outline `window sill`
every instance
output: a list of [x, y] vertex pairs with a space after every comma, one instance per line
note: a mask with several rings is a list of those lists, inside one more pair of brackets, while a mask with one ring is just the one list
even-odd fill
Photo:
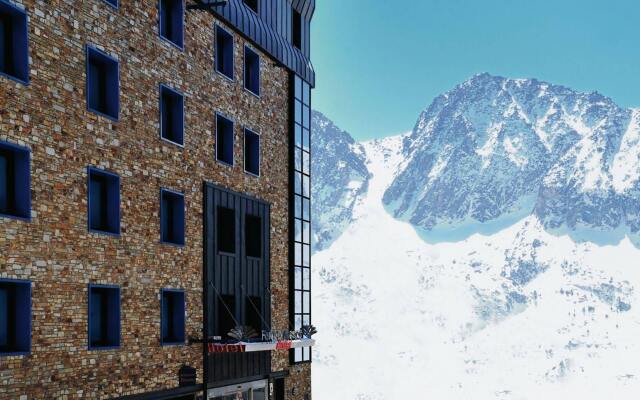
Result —
[[113, 116], [94, 109], [88, 106], [87, 105], [87, 110], [92, 113], [96, 114], [100, 116], [108, 119], [114, 122], [119, 122], [119, 116]]
[[109, 236], [114, 237], [120, 237], [121, 235], [120, 231], [116, 232], [114, 232], [96, 229], [90, 228], [87, 230], [91, 233], [96, 234]]
[[161, 34], [159, 34], [160, 40], [167, 43], [173, 47], [181, 51], [182, 52], [184, 52], [184, 43], [180, 44], [178, 44], [174, 42], [170, 39], [166, 37]]
[[176, 142], [170, 139], [166, 138], [161, 135], [160, 138], [163, 141], [176, 146], [182, 149], [184, 149], [184, 141], [183, 139], [183, 143]]
[[23, 216], [12, 214], [0, 213], [0, 218], [3, 218], [17, 220], [26, 222], [30, 222], [32, 221], [32, 217], [30, 215], [28, 216]]
[[22, 84], [26, 86], [29, 86], [30, 84], [30, 79], [28, 78], [25, 80], [22, 79], [8, 73], [7, 73], [0, 71], [0, 76], [6, 77], [8, 79]]

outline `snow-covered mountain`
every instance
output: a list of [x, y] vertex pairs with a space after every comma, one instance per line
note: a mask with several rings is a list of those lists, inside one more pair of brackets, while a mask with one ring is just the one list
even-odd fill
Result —
[[369, 178], [369, 173], [365, 164], [364, 148], [347, 133], [339, 128], [320, 112], [313, 111], [312, 116], [313, 138], [311, 145], [312, 156], [311, 175], [313, 179], [312, 192], [313, 201], [311, 203], [314, 221], [313, 236], [313, 250], [320, 250], [326, 248], [339, 236], [352, 220], [353, 208], [367, 190]]
[[403, 142], [403, 153], [406, 163], [384, 195], [384, 202], [394, 215], [429, 232], [442, 230], [463, 237], [479, 228], [491, 230], [519, 219], [534, 212], [547, 228], [575, 232], [578, 236], [585, 230], [605, 231], [620, 230], [614, 239], [620, 240], [625, 232], [636, 233], [640, 230], [640, 208], [637, 203], [640, 198], [640, 112], [618, 107], [612, 100], [597, 93], [579, 93], [564, 87], [534, 80], [512, 79], [480, 74], [435, 99], [420, 116], [411, 134]]
[[[313, 322], [319, 329], [314, 350], [313, 391], [316, 399], [354, 400], [395, 400], [413, 398], [456, 399], [637, 399], [640, 392], [640, 306], [637, 287], [640, 282], [640, 248], [637, 237], [640, 208], [640, 132], [637, 110], [624, 110], [602, 95], [581, 93], [535, 80], [511, 80], [482, 74], [440, 97], [421, 115], [413, 131], [403, 135], [341, 147], [365, 164], [369, 179], [343, 218], [331, 220], [341, 228], [333, 243], [313, 255]], [[345, 186], [333, 187], [326, 175], [314, 176], [315, 193], [341, 193]], [[341, 202], [330, 196], [314, 197], [315, 218]], [[353, 158], [341, 150], [339, 160], [323, 159], [325, 167], [346, 159], [345, 169], [355, 169]], [[315, 125], [314, 142], [319, 143], [322, 131]]]

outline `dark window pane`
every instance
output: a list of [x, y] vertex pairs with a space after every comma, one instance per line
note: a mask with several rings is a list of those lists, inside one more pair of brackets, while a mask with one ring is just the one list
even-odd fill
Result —
[[245, 88], [256, 95], [260, 95], [260, 59], [257, 53], [245, 46], [245, 54], [244, 59], [245, 63], [244, 68], [244, 84]]
[[183, 23], [184, 17], [183, 4], [183, 0], [160, 0], [160, 35], [182, 49], [183, 46]]
[[216, 39], [215, 60], [216, 70], [230, 79], [234, 79], [233, 57], [234, 53], [233, 45], [233, 36], [221, 27], [217, 25], [216, 30]]
[[216, 156], [218, 160], [230, 165], [233, 165], [233, 151], [234, 141], [233, 122], [230, 120], [220, 115], [217, 115], [216, 120], [217, 121], [216, 128]]
[[245, 140], [244, 144], [245, 148], [244, 150], [245, 156], [245, 170], [250, 173], [259, 176], [260, 174], [260, 136], [257, 134], [249, 130], [245, 130]]
[[227, 334], [236, 327], [235, 316], [235, 297], [232, 295], [220, 295], [217, 300], [217, 308], [216, 313], [218, 317], [217, 324], [217, 335], [222, 337], [223, 340], [229, 340], [230, 338]]
[[260, 258], [262, 254], [262, 221], [261, 217], [248, 215], [245, 218], [245, 249], [247, 257], [251, 257]]
[[236, 234], [235, 223], [235, 210], [223, 207], [218, 207], [217, 210], [217, 232], [216, 232], [218, 248], [218, 252], [231, 253], [235, 253], [235, 238]]

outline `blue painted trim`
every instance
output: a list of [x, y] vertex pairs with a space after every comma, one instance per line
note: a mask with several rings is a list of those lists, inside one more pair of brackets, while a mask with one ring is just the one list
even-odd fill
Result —
[[[119, 122], [120, 104], [120, 75], [119, 60], [103, 51], [91, 45], [87, 44], [85, 47], [85, 71], [86, 75], [85, 80], [85, 98], [88, 111], [99, 115], [115, 122]], [[89, 81], [89, 56], [91, 52], [97, 53], [99, 57], [105, 58], [112, 62], [114, 62], [116, 67], [117, 84], [116, 105], [116, 116], [109, 115], [95, 109], [90, 106], [89, 91], [88, 83]]]
[[0, 148], [4, 148], [12, 152], [26, 154], [27, 159], [26, 168], [25, 174], [28, 180], [28, 189], [26, 195], [25, 201], [28, 205], [28, 216], [23, 216], [11, 214], [0, 213], [0, 217], [28, 222], [32, 222], [32, 214], [31, 171], [31, 162], [32, 158], [31, 153], [31, 149], [27, 147], [18, 145], [10, 142], [4, 141], [0, 141]]
[[11, 8], [16, 12], [24, 16], [25, 21], [23, 34], [25, 38], [26, 46], [26, 54], [27, 58], [26, 63], [26, 80], [0, 71], [0, 76], [4, 76], [10, 80], [29, 86], [30, 84], [30, 72], [29, 55], [30, 43], [28, 27], [29, 23], [28, 12], [28, 8], [23, 6], [23, 8], [6, 0], [0, 0], [0, 4], [3, 4]]
[[[162, 288], [160, 293], [161, 311], [160, 320], [161, 318], [160, 335], [160, 340], [161, 346], [182, 346], [186, 345], [186, 294], [184, 289], [176, 289]], [[165, 341], [163, 337], [163, 333], [167, 321], [163, 317], [165, 304], [164, 303], [164, 293], [177, 293], [182, 294], [182, 304], [181, 311], [183, 315], [183, 341]]]
[[28, 333], [27, 344], [28, 350], [26, 351], [4, 352], [0, 352], [0, 357], [25, 356], [31, 354], [32, 348], [32, 286], [32, 282], [28, 280], [13, 279], [7, 278], [0, 278], [0, 283], [6, 283], [15, 284], [21, 286], [28, 286], [27, 290], [28, 304], [28, 312], [27, 327], [29, 334]]
[[[244, 127], [243, 143], [244, 163], [244, 172], [249, 175], [258, 178], [261, 176], [261, 163], [262, 159], [261, 152], [261, 135], [260, 133], [246, 127]], [[246, 163], [247, 158], [246, 145], [246, 137], [247, 131], [258, 136], [258, 175], [246, 169], [247, 161]]]
[[[167, 142], [175, 145], [181, 148], [184, 148], [186, 127], [185, 120], [185, 98], [184, 94], [176, 89], [170, 87], [166, 85], [161, 83], [159, 86], [159, 92], [158, 96], [159, 106], [159, 135], [160, 139]], [[163, 137], [162, 116], [164, 105], [162, 99], [162, 90], [167, 90], [173, 94], [182, 97], [182, 143], [175, 142], [167, 138]]]
[[[261, 86], [261, 59], [260, 55], [245, 43], [244, 47], [244, 51], [243, 55], [244, 59], [243, 66], [243, 86], [245, 90], [253, 95], [258, 98], [260, 98]], [[247, 87], [246, 76], [247, 73], [246, 68], [246, 61], [247, 51], [251, 53], [257, 57], [258, 69], [257, 75], [258, 85], [258, 93], [254, 92]]]
[[[179, 192], [164, 188], [161, 188], [160, 193], [160, 243], [176, 247], [181, 248], [185, 247], [186, 243], [186, 201], [184, 193]], [[164, 223], [163, 196], [164, 192], [172, 195], [181, 197], [183, 204], [183, 212], [182, 243], [171, 242], [163, 240]]]
[[[114, 173], [92, 166], [87, 166], [87, 223], [88, 231], [94, 233], [116, 237], [120, 237], [121, 231], [121, 198], [120, 194], [121, 190], [121, 185], [120, 176]], [[117, 232], [105, 231], [91, 228], [90, 222], [91, 200], [90, 192], [91, 174], [93, 173], [117, 179], [117, 186], [118, 190], [117, 197], [118, 202], [117, 207], [117, 225], [118, 227]]]
[[[235, 52], [235, 39], [233, 33], [226, 29], [221, 25], [216, 23], [214, 26], [214, 33], [215, 31], [214, 40], [214, 46], [215, 70], [217, 74], [223, 77], [232, 82], [236, 81], [235, 80], [235, 58], [234, 60]], [[225, 73], [220, 70], [219, 62], [219, 57], [217, 57], [218, 47], [218, 36], [219, 30], [223, 31], [230, 37], [231, 43], [231, 76], [226, 75]]]
[[[121, 346], [121, 291], [120, 287], [116, 285], [96, 284], [89, 283], [88, 287], [87, 296], [87, 312], [88, 320], [87, 326], [88, 340], [87, 347], [89, 351], [97, 351], [119, 349]], [[118, 345], [110, 346], [91, 346], [91, 288], [98, 288], [116, 290], [117, 292], [117, 309], [118, 317], [117, 321]]]
[[[215, 145], [214, 154], [216, 161], [223, 165], [231, 167], [235, 167], [235, 157], [233, 153], [235, 146], [235, 121], [231, 118], [228, 117], [220, 112], [216, 111], [215, 116], [216, 114], [216, 118]], [[232, 161], [233, 162], [229, 163], [223, 160], [219, 159], [218, 154], [218, 142], [217, 138], [218, 134], [218, 118], [222, 118], [226, 120], [231, 122], [232, 127], [231, 132], [232, 130], [231, 138], [232, 142], [231, 147], [232, 145]]]
[[180, 44], [175, 43], [170, 39], [162, 35], [162, 9], [161, 4], [163, 0], [158, 0], [158, 28], [159, 36], [161, 40], [166, 42], [183, 52], [185, 47], [184, 45], [186, 34], [185, 36], [186, 31], [185, 16], [185, 5], [184, 1], [181, 2], [182, 6], [181, 11], [182, 14], [181, 19], [181, 24], [182, 34], [181, 39], [182, 39]]
[[104, 2], [108, 4], [115, 9], [119, 9], [119, 0], [113, 0], [115, 1], [115, 5], [111, 0], [101, 0]]

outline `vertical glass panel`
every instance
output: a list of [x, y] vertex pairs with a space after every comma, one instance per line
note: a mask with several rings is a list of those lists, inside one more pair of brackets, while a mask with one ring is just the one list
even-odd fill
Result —
[[294, 256], [295, 260], [295, 265], [302, 265], [302, 248], [300, 243], [296, 243], [295, 246], [295, 252]]
[[303, 129], [303, 149], [307, 151], [309, 151], [310, 147], [310, 134], [308, 129]]
[[[302, 210], [303, 217], [301, 217], [305, 220], [309, 221], [310, 219], [310, 200], [305, 198], [302, 200], [303, 212]], [[297, 197], [298, 199], [301, 197]]]
[[295, 166], [295, 170], [298, 171], [302, 171], [303, 169], [302, 163], [303, 153], [301, 149], [297, 148], [294, 151]]
[[300, 102], [296, 100], [295, 103], [295, 122], [302, 124], [302, 106]]
[[308, 268], [302, 268], [301, 270], [302, 278], [301, 276], [302, 282], [302, 289], [305, 290], [310, 290], [310, 269]]
[[302, 293], [304, 292], [299, 291], [295, 291], [295, 301], [294, 299], [295, 305], [295, 313], [301, 313], [302, 311]]
[[300, 125], [296, 124], [295, 125], [295, 145], [298, 147], [302, 147], [302, 128]]
[[310, 318], [310, 314], [304, 314], [302, 318], [302, 322], [303, 326], [307, 326], [311, 324]]
[[303, 350], [303, 359], [306, 361], [310, 360], [310, 348], [308, 347], [304, 347]]
[[295, 267], [294, 270], [294, 289], [299, 290], [303, 289], [303, 274], [304, 274], [301, 267]]
[[303, 245], [303, 266], [309, 267], [310, 265], [310, 249], [309, 251], [310, 246], [308, 245]]
[[295, 361], [298, 361], [296, 362], [302, 361], [302, 355], [303, 357], [302, 348], [296, 348], [295, 351]]
[[295, 237], [295, 241], [300, 242], [304, 241], [303, 240], [303, 232], [302, 221], [298, 219], [295, 219], [294, 222]]
[[294, 329], [297, 330], [301, 329], [303, 322], [303, 320], [302, 315], [296, 315], [294, 321]]
[[[302, 208], [303, 200], [301, 196], [297, 195], [295, 195], [294, 212], [295, 219], [296, 218], [302, 218]], [[308, 206], [309, 201], [305, 199], [306, 203], [307, 203], [306, 206]]]
[[307, 244], [310, 244], [310, 223], [308, 222], [303, 222], [302, 225], [302, 233], [303, 239], [302, 241]]
[[304, 197], [310, 197], [310, 179], [308, 176], [304, 175], [302, 178], [302, 193]]
[[303, 292], [303, 313], [310, 313], [310, 292], [306, 291], [307, 292]]
[[296, 76], [294, 80], [295, 80], [295, 97], [299, 99], [302, 99], [303, 95], [302, 94], [302, 79]]
[[302, 171], [306, 174], [310, 174], [310, 157], [309, 153], [305, 152], [303, 152], [302, 155]]
[[296, 194], [302, 194], [302, 175], [300, 172], [296, 172], [295, 174], [294, 172], [294, 189]]
[[303, 85], [302, 89], [303, 95], [303, 101], [305, 104], [310, 105], [310, 85], [305, 81], [303, 81]]
[[310, 115], [310, 110], [308, 106], [304, 105], [303, 108], [303, 113], [302, 117], [303, 121], [303, 127], [308, 129], [310, 126], [310, 119], [309, 121]]

